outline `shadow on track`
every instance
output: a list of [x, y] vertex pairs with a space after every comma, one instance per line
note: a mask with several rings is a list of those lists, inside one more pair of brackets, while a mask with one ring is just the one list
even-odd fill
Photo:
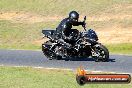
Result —
[[[68, 60], [73, 61], [95, 61], [94, 58], [72, 58], [68, 59], [70, 58], [66, 58], [61, 60], [70, 61]], [[110, 59], [106, 62], [115, 62], [115, 59], [108, 58]]]

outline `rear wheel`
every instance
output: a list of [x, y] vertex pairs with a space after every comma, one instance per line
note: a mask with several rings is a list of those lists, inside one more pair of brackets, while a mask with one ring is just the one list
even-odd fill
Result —
[[[93, 49], [95, 54], [93, 56], [94, 59], [95, 59], [96, 62], [100, 62], [101, 61], [101, 62], [107, 62], [109, 58], [109, 52], [108, 49], [104, 45], [98, 44], [94, 46], [94, 49]], [[96, 55], [95, 55], [96, 54]]]
[[52, 46], [52, 42], [50, 41], [48, 41], [43, 44], [42, 45], [42, 50], [44, 54], [49, 60], [58, 59], [58, 60], [61, 59], [61, 56], [59, 56], [54, 53], [54, 49], [50, 50], [51, 46]]

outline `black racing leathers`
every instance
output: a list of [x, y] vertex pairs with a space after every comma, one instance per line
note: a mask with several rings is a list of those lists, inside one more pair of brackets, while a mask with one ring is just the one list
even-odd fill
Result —
[[68, 37], [72, 29], [72, 26], [75, 26], [84, 25], [84, 22], [73, 21], [68, 18], [66, 18], [62, 20], [56, 29], [56, 32], [61, 35], [62, 38], [67, 37]]

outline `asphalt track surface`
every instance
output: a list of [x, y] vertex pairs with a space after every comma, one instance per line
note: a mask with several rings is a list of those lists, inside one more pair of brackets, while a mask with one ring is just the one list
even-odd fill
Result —
[[124, 73], [132, 73], [132, 56], [120, 55], [110, 55], [110, 59], [109, 62], [93, 62], [95, 61], [91, 58], [83, 58], [76, 60], [69, 61], [61, 60], [49, 60], [43, 55], [42, 51], [38, 51], [22, 50], [0, 50], [0, 65], [7, 66], [24, 66], [39, 67], [54, 68], [71, 69], [75, 70], [76, 69], [80, 66], [83, 66], [85, 70], [94, 71], [103, 71]]

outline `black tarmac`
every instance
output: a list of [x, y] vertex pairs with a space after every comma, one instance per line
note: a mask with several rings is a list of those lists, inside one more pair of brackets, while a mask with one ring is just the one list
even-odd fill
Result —
[[37, 67], [54, 68], [71, 69], [75, 70], [76, 69], [80, 66], [83, 66], [85, 70], [96, 71], [114, 72], [127, 73], [132, 73], [132, 56], [122, 55], [110, 55], [110, 59], [109, 62], [96, 62], [91, 58], [82, 58], [75, 60], [75, 59], [71, 61], [59, 60], [49, 60], [43, 55], [42, 51], [38, 51], [24, 50], [2, 50], [1, 48], [0, 53], [0, 65], [7, 66], [26, 66]]

